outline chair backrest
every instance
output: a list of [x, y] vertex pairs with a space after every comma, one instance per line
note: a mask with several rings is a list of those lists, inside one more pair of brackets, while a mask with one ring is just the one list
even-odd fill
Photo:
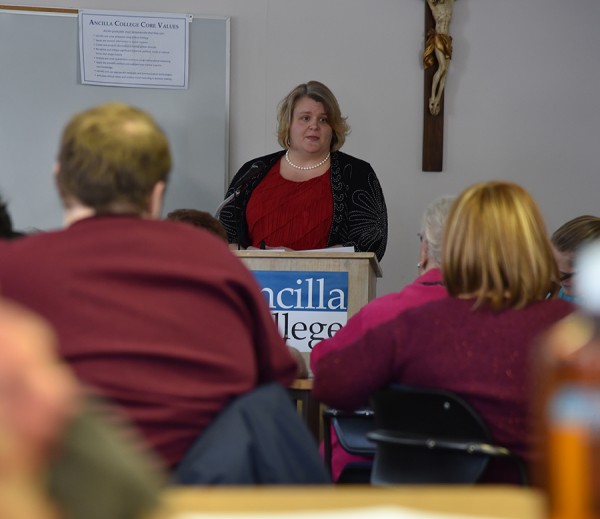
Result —
[[[399, 385], [394, 385], [377, 393], [372, 399], [377, 430], [368, 437], [377, 442], [377, 447], [371, 481], [374, 484], [419, 483], [475, 483], [481, 478], [492, 456], [516, 459], [507, 449], [493, 444], [488, 428], [476, 411], [459, 396], [447, 391]], [[516, 460], [519, 467], [521, 462]]]
[[367, 438], [367, 433], [375, 430], [374, 412], [370, 409], [360, 409], [353, 412], [346, 412], [331, 408], [329, 408], [324, 411], [324, 423], [329, 422], [336, 433], [340, 445], [349, 453], [366, 456], [373, 456], [375, 453], [376, 444]]
[[332, 408], [323, 409], [324, 453], [325, 464], [330, 474], [332, 471], [333, 448], [332, 429], [337, 439], [340, 447], [350, 454], [357, 455], [371, 459], [362, 461], [352, 461], [345, 465], [336, 482], [341, 483], [351, 483], [368, 484], [371, 478], [372, 460], [375, 454], [376, 444], [368, 439], [367, 434], [375, 429], [374, 414], [372, 410], [368, 408], [347, 412]]
[[375, 414], [375, 428], [382, 429], [401, 430], [408, 433], [425, 434], [441, 434], [445, 437], [452, 438], [471, 438], [485, 440], [491, 440], [491, 435], [487, 427], [476, 411], [463, 399], [457, 395], [448, 391], [403, 385], [390, 386], [378, 392], [372, 399], [372, 404]]

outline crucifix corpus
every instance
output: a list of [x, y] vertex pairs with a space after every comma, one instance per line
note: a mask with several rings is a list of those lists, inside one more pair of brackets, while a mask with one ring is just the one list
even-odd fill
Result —
[[[424, 115], [422, 161], [422, 170], [435, 172], [442, 171], [443, 157], [444, 101], [444, 89], [450, 60], [452, 56], [452, 38], [449, 33], [449, 26], [451, 22], [454, 0], [425, 0], [425, 33], [426, 37], [423, 55], [424, 73]], [[437, 67], [433, 66], [437, 63]]]

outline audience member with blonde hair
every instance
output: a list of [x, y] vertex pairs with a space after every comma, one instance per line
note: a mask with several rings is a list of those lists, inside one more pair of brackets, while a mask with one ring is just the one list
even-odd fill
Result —
[[[557, 290], [558, 272], [541, 214], [532, 197], [519, 185], [506, 182], [485, 182], [468, 187], [455, 201], [447, 219], [442, 246], [442, 274], [449, 296], [409, 310], [379, 327], [350, 335], [344, 327], [334, 337], [317, 344], [319, 358], [312, 366], [315, 375], [313, 393], [320, 402], [342, 409], [355, 409], [365, 404], [373, 393], [393, 382], [444, 389], [457, 393], [476, 409], [490, 428], [494, 440], [527, 459], [531, 459], [531, 439], [528, 433], [531, 368], [529, 360], [533, 338], [555, 322], [572, 312], [572, 304], [553, 297]], [[496, 481], [512, 480], [511, 474], [496, 473], [489, 478]]]

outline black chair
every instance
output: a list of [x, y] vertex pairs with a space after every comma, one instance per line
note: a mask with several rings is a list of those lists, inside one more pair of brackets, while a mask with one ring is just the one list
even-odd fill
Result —
[[[353, 412], [346, 412], [331, 408], [326, 408], [323, 412], [323, 425], [324, 453], [325, 465], [331, 475], [332, 468], [332, 460], [331, 427], [334, 430], [341, 447], [348, 452], [352, 454], [373, 458], [375, 454], [376, 444], [367, 438], [367, 433], [375, 429], [374, 414], [371, 409], [360, 409]], [[372, 461], [357, 461], [346, 464], [336, 483], [346, 483], [369, 484], [371, 479]]]
[[377, 393], [372, 399], [377, 429], [366, 436], [377, 445], [371, 481], [375, 485], [400, 484], [461, 484], [476, 483], [481, 480], [492, 459], [503, 460], [514, 470], [515, 480], [523, 484], [529, 483], [524, 461], [504, 447], [494, 444], [487, 426], [475, 410], [460, 397], [448, 391], [394, 385]]

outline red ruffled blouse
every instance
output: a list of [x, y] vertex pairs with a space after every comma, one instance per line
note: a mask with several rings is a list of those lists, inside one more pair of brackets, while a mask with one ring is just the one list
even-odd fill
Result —
[[330, 170], [319, 176], [303, 182], [294, 182], [283, 178], [280, 174], [280, 161], [277, 161], [253, 192], [247, 206], [246, 217], [251, 246], [260, 247], [262, 240], [269, 247], [285, 247], [295, 250], [317, 249], [327, 247], [333, 213], [333, 199], [331, 187]]

